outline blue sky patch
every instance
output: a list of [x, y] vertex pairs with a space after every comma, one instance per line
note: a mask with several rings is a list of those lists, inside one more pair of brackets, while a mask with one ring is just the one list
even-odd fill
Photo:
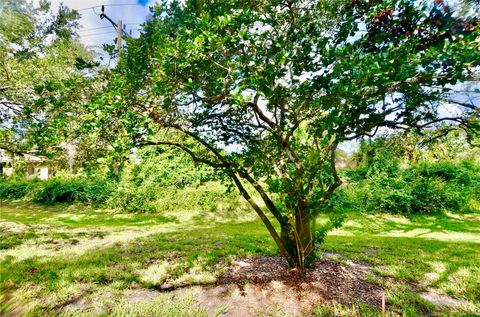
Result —
[[138, 4], [143, 5], [141, 6], [146, 6], [146, 5], [148, 2], [148, 0], [137, 0]]

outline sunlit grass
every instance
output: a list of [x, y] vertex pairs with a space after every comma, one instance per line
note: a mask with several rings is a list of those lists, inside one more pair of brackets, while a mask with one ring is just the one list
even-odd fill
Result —
[[[150, 301], [144, 302], [133, 302], [119, 301], [112, 309], [103, 311], [103, 314], [114, 317], [156, 317], [160, 316], [165, 317], [172, 317], [189, 316], [202, 317], [213, 316], [203, 308], [198, 305], [192, 295], [187, 295], [175, 298], [167, 294], [162, 294]], [[90, 310], [85, 312], [71, 311], [67, 310], [60, 315], [63, 317], [85, 317], [94, 315], [95, 311]]]
[[61, 205], [49, 206], [35, 205], [18, 202], [11, 202], [1, 201], [0, 208], [0, 221], [9, 221], [16, 222], [28, 225], [37, 225], [41, 224], [57, 226], [63, 226], [71, 228], [96, 227], [105, 226], [109, 227], [124, 226], [140, 226], [160, 224], [171, 222], [179, 222], [173, 215], [168, 216], [160, 214], [130, 213], [118, 213], [111, 210], [97, 209], [90, 207], [71, 205]]
[[[223, 215], [216, 213], [193, 213], [188, 216], [178, 214], [180, 221], [170, 221], [172, 215], [138, 214], [124, 214], [92, 209], [82, 210], [60, 206], [49, 208], [11, 203], [1, 205], [0, 216], [4, 240], [17, 239], [3, 251], [4, 257], [0, 264], [0, 289], [6, 299], [0, 299], [0, 313], [10, 297], [34, 316], [69, 314], [79, 316], [80, 312], [69, 312], [62, 309], [77, 298], [90, 298], [94, 301], [108, 293], [114, 303], [108, 314], [116, 316], [137, 316], [153, 314], [168, 314], [176, 309], [181, 317], [184, 309], [196, 311], [201, 315], [208, 313], [193, 302], [176, 302], [168, 296], [158, 300], [171, 309], [155, 308], [151, 301], [141, 304], [121, 302], [127, 290], [139, 288], [158, 289], [189, 285], [214, 283], [215, 279], [234, 258], [254, 255], [277, 254], [277, 249], [259, 220], [252, 220], [252, 214], [239, 215], [236, 220], [234, 213], [220, 222], [215, 220]], [[368, 280], [388, 287], [387, 298], [392, 312], [402, 312], [406, 317], [437, 314], [473, 314], [480, 310], [480, 266], [479, 245], [474, 238], [480, 227], [477, 214], [450, 216], [446, 215], [405, 217], [384, 215], [349, 214], [344, 227], [329, 234], [320, 252], [328, 252], [332, 260], [370, 263], [373, 271]], [[431, 289], [463, 301], [465, 305], [454, 310], [449, 309], [440, 311], [418, 295]], [[319, 316], [358, 316], [376, 315], [369, 307], [351, 307], [338, 305], [318, 308], [314, 313]], [[92, 311], [84, 311], [85, 316], [93, 315]], [[318, 222], [324, 222], [328, 217], [321, 217]], [[429, 235], [423, 234], [428, 229]]]

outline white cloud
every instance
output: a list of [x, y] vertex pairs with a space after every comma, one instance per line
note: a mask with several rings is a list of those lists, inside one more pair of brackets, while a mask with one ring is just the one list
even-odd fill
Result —
[[[150, 0], [146, 6], [141, 6], [136, 0], [106, 0], [102, 3], [97, 0], [51, 0], [52, 11], [56, 11], [61, 3], [73, 9], [78, 10], [81, 15], [80, 23], [81, 29], [79, 32], [81, 41], [87, 46], [94, 48], [100, 48], [103, 43], [113, 43], [116, 37], [116, 32], [110, 22], [105, 19], [100, 19], [101, 5], [105, 5], [105, 13], [115, 22], [121, 19], [123, 24], [126, 24], [126, 29], [127, 33], [131, 31], [133, 37], [138, 36], [139, 23], [144, 22], [149, 12], [149, 6], [154, 6], [155, 0]], [[38, 5], [39, 0], [34, 0], [34, 5]]]

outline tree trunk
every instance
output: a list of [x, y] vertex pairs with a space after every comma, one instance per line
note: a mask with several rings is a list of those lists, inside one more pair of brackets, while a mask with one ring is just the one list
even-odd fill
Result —
[[312, 218], [302, 210], [295, 211], [294, 224], [289, 224], [281, 226], [281, 241], [285, 248], [286, 252], [290, 255], [291, 261], [288, 262], [290, 266], [302, 269], [313, 260], [314, 252], [312, 232]]

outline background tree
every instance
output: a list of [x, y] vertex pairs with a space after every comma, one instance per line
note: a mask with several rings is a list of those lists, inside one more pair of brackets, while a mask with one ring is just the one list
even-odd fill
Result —
[[460, 130], [451, 131], [447, 134], [439, 136], [436, 130], [427, 132], [423, 135], [402, 132], [386, 134], [361, 142], [359, 149], [353, 154], [352, 158], [356, 163], [356, 167], [341, 170], [342, 178], [346, 180], [344, 186], [337, 190], [329, 204], [336, 211], [345, 212], [349, 211], [360, 212], [387, 212], [401, 214], [410, 214], [421, 213], [440, 214], [456, 212], [472, 213], [479, 212], [480, 186], [480, 149], [476, 146], [469, 143], [464, 131]]
[[[40, 1], [38, 8], [26, 1], [7, 1], [0, 3], [0, 148], [18, 154], [33, 150], [52, 156], [56, 153], [56, 159], [65, 154], [64, 142], [75, 142], [81, 148], [81, 143], [92, 145], [92, 142], [73, 133], [76, 129], [76, 118], [81, 112], [81, 104], [100, 90], [105, 77], [103, 68], [93, 61], [94, 55], [81, 44], [77, 34], [79, 13], [60, 4], [58, 12], [52, 12], [47, 1]], [[94, 152], [95, 147], [90, 146], [90, 153]]]
[[[224, 171], [261, 218], [281, 252], [292, 266], [303, 267], [313, 257], [315, 241], [322, 242], [326, 228], [315, 229], [315, 218], [342, 182], [335, 168], [335, 154], [339, 142], [373, 135], [383, 128], [421, 131], [442, 123], [459, 126], [474, 134], [478, 117], [477, 107], [473, 104], [449, 105], [456, 115], [446, 117], [439, 109], [445, 99], [451, 97], [446, 86], [471, 79], [480, 60], [477, 19], [468, 17], [459, 18], [444, 2], [392, 1], [221, 1], [191, 1], [181, 4], [177, 1], [161, 3], [153, 9], [153, 19], [145, 24], [140, 39], [130, 39], [116, 73], [105, 92], [89, 105], [90, 113], [96, 113], [96, 119], [89, 123], [93, 132], [111, 124], [118, 137], [119, 146], [163, 145], [176, 147], [188, 153], [194, 160]], [[262, 198], [265, 209], [254, 200], [254, 194]]]

